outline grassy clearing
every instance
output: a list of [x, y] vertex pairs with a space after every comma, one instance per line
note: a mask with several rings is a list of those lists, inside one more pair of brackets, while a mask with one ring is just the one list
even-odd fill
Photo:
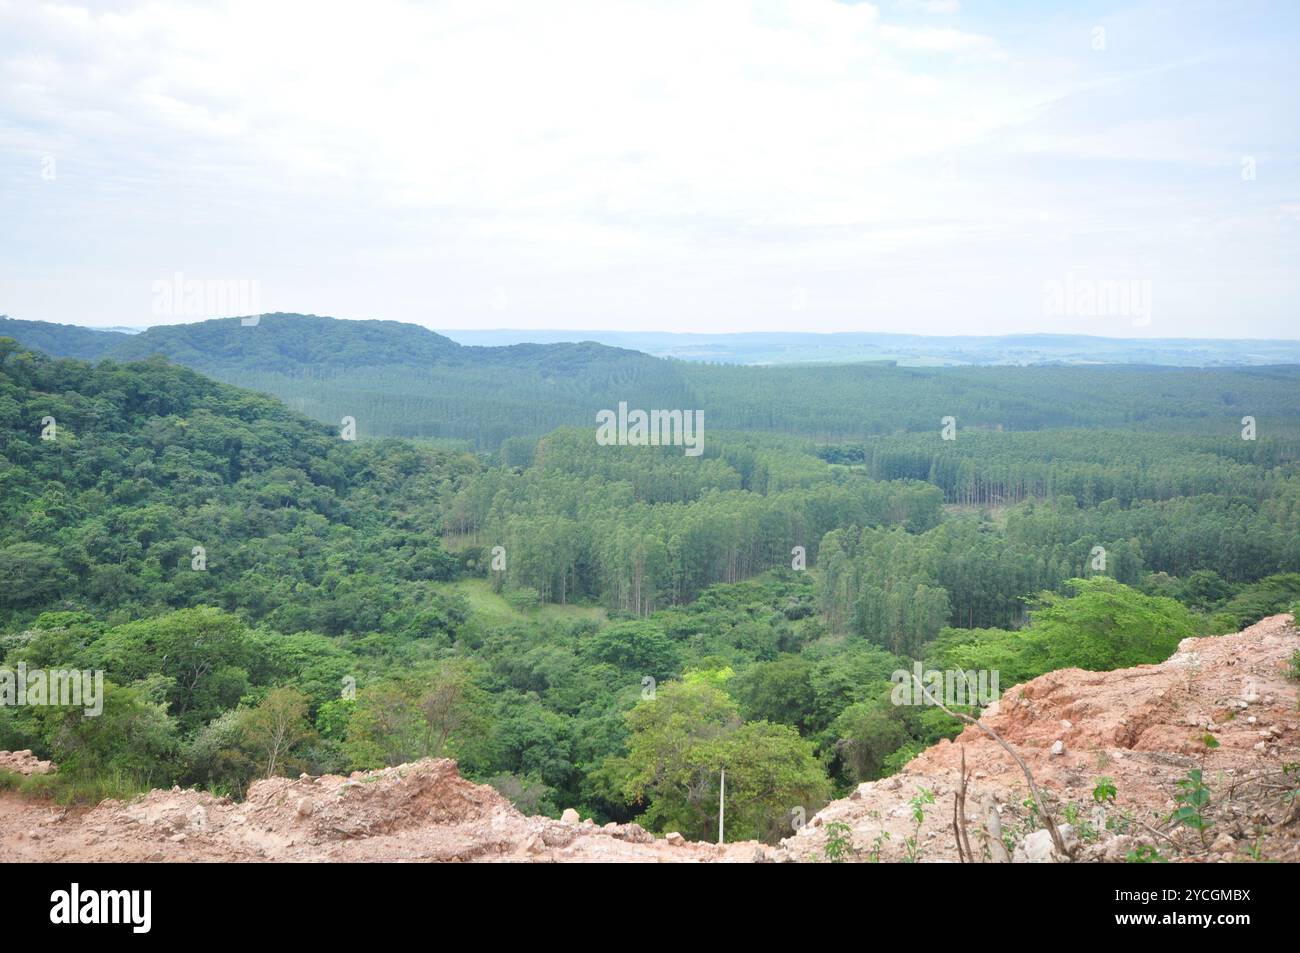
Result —
[[41, 775], [26, 775], [6, 770], [0, 770], [0, 791], [12, 791], [22, 796], [37, 800], [46, 800], [62, 805], [94, 805], [105, 799], [129, 800], [149, 789], [149, 785], [138, 778], [122, 774], [117, 774], [93, 778], [71, 778], [57, 773]]
[[532, 610], [519, 610], [510, 605], [502, 595], [493, 591], [489, 582], [484, 579], [463, 579], [448, 585], [448, 592], [462, 597], [469, 607], [473, 620], [483, 626], [497, 626], [528, 622], [588, 619], [602, 624], [607, 621], [607, 612], [600, 606], [569, 604], [565, 605], [547, 604]]

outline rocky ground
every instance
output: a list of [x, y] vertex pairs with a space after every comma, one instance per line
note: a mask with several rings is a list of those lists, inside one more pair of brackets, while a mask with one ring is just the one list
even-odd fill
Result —
[[[1278, 615], [1231, 635], [1186, 640], [1164, 663], [1102, 673], [1070, 669], [1052, 672], [1007, 691], [980, 720], [1021, 754], [1058, 822], [1073, 818], [1073, 860], [1121, 860], [1145, 844], [1167, 859], [1202, 861], [1253, 859], [1300, 861], [1300, 797], [1288, 799], [1289, 792], [1300, 791], [1300, 714], [1296, 681], [1287, 677], [1288, 661], [1300, 648], [1300, 637], [1289, 615]], [[1045, 833], [1023, 840], [1036, 826], [1025, 804], [1030, 792], [1023, 771], [1001, 746], [972, 726], [956, 739], [933, 745], [892, 778], [860, 785], [853, 794], [826, 807], [785, 844], [799, 858], [824, 855], [829, 825], [841, 824], [831, 835], [848, 836], [859, 858], [870, 859], [876, 845], [883, 862], [905, 858], [910, 837], [921, 860], [957, 861], [953, 798], [959, 788], [963, 750], [969, 779], [965, 798], [968, 838], [978, 859], [992, 853], [982, 841], [986, 799], [991, 799], [1003, 833], [1026, 848], [1017, 859], [1047, 859]], [[1199, 767], [1210, 790], [1209, 826], [1204, 835], [1165, 822], [1174, 807], [1178, 781]], [[934, 794], [918, 832], [910, 801], [924, 789]], [[1116, 797], [1102, 806], [1092, 794], [1102, 777], [1111, 779]], [[1219, 743], [1214, 749], [1203, 743], [1207, 732]]]
[[[93, 808], [64, 809], [7, 792], [0, 796], [0, 854], [10, 861], [405, 861], [684, 862], [823, 861], [839, 847], [848, 861], [957, 861], [954, 796], [960, 789], [963, 752], [966, 766], [965, 827], [976, 860], [998, 860], [1001, 841], [1015, 851], [1015, 860], [1118, 861], [1142, 849], [1182, 861], [1270, 860], [1300, 861], [1300, 798], [1287, 799], [1300, 785], [1300, 721], [1296, 682], [1286, 677], [1287, 661], [1300, 647], [1300, 637], [1288, 616], [1274, 616], [1238, 634], [1187, 641], [1165, 663], [1106, 673], [1062, 669], [1012, 689], [981, 720], [1017, 751], [1033, 774], [1047, 808], [1062, 826], [1067, 855], [1059, 855], [1025, 803], [1029, 793], [1024, 773], [1003, 747], [974, 727], [927, 750], [892, 778], [861, 785], [850, 797], [831, 803], [777, 848], [748, 842], [721, 846], [688, 842], [677, 835], [656, 838], [635, 824], [598, 826], [567, 811], [563, 820], [523, 816], [494, 789], [461, 779], [452, 760], [428, 760], [375, 772], [256, 782], [243, 803], [187, 790], [153, 791], [128, 803], [106, 801]], [[1168, 823], [1180, 779], [1199, 767], [1211, 793], [1210, 826], [1202, 833]], [[0, 752], [0, 768], [31, 774], [51, 770], [28, 752]], [[1110, 778], [1115, 799], [1098, 806], [1092, 795], [1101, 777]], [[925, 792], [934, 797], [917, 825], [912, 800]], [[1210, 750], [1203, 741], [1209, 732], [1220, 745]]]

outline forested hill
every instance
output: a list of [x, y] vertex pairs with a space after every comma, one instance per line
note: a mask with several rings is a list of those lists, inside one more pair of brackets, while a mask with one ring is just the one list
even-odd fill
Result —
[[[1258, 401], [1262, 427], [1280, 420], [1285, 372], [1254, 372], [1230, 391], [1152, 374], [1145, 383], [1166, 409], [1185, 400], [1192, 434], [1087, 430], [902, 435], [829, 445], [774, 434], [712, 433], [698, 458], [669, 447], [598, 446], [589, 424], [507, 444], [498, 461], [389, 438], [353, 441], [263, 395], [216, 382], [157, 357], [138, 362], [56, 360], [0, 339], [0, 664], [105, 671], [103, 718], [56, 706], [0, 706], [0, 750], [30, 750], [59, 764], [53, 783], [93, 800], [176, 783], [237, 795], [258, 775], [356, 771], [446, 754], [528, 810], [551, 812], [576, 804], [585, 815], [710, 838], [720, 793], [710, 780], [727, 768], [728, 831], [772, 840], [788, 832], [790, 804], [818, 808], [830, 795], [894, 770], [959, 725], [936, 711], [892, 702], [891, 674], [918, 661], [935, 670], [1000, 670], [1004, 687], [1059, 667], [1102, 669], [1162, 660], [1188, 635], [1234, 630], [1300, 599], [1300, 484], [1293, 441], [1241, 438], [1226, 408]], [[1095, 414], [1126, 412], [1132, 394], [1098, 391]], [[268, 761], [266, 725], [289, 726], [282, 757]], [[1088, 402], [1058, 381], [1065, 408], [1080, 414]], [[506, 388], [515, 372], [477, 368]]]
[[138, 335], [124, 336], [101, 355], [117, 360], [137, 360], [158, 354], [207, 374], [222, 373], [275, 372], [293, 375], [310, 368], [323, 373], [358, 367], [425, 367], [457, 361], [463, 346], [419, 326], [390, 321], [344, 321], [312, 315], [267, 314], [257, 317], [257, 325], [245, 325], [237, 318], [152, 327]]
[[311, 315], [266, 314], [253, 326], [234, 318], [153, 327], [135, 336], [36, 322], [0, 320], [0, 334], [55, 356], [130, 361], [160, 355], [217, 379], [278, 396], [296, 410], [336, 425], [343, 416], [355, 417], [359, 436], [415, 436], [453, 438], [480, 447], [494, 447], [511, 436], [538, 436], [558, 426], [594, 421], [594, 411], [626, 399], [639, 406], [692, 407], [692, 395], [676, 364], [633, 351], [593, 343], [521, 344], [503, 347], [465, 347], [420, 326], [388, 321], [351, 321]]
[[119, 331], [99, 330], [78, 326], [26, 320], [17, 320], [0, 314], [0, 337], [8, 337], [28, 348], [41, 351], [52, 356], [96, 360], [103, 356], [124, 340], [132, 336]]
[[845, 363], [871, 361], [893, 361], [906, 366], [928, 366], [1064, 364], [1135, 364], [1194, 367], [1300, 363], [1300, 341], [1244, 339], [1110, 338], [1092, 335], [1052, 334], [975, 335], [948, 336], [870, 332], [817, 333], [800, 331], [707, 333], [609, 330], [457, 330], [444, 332], [461, 344], [504, 345], [522, 341], [553, 342], [589, 340], [642, 351], [656, 356], [735, 364]]
[[[223, 385], [158, 359], [129, 365], [51, 359], [0, 339], [0, 618], [9, 621], [38, 609], [90, 608], [117, 619], [184, 605], [220, 605], [293, 631], [307, 627], [327, 632], [378, 627], [387, 614], [400, 611], [393, 584], [402, 585], [401, 603], [411, 611], [400, 628], [437, 616], [439, 600], [421, 589], [421, 580], [449, 577], [455, 565], [438, 543], [437, 485], [474, 461], [391, 441], [348, 442], [331, 429], [291, 412], [273, 398]], [[376, 573], [389, 581], [377, 587]]]
[[[103, 335], [112, 345], [93, 357], [129, 360], [160, 354], [215, 378], [278, 396], [292, 408], [336, 426], [344, 416], [355, 418], [359, 435], [447, 438], [476, 449], [493, 449], [511, 437], [535, 438], [563, 426], [593, 426], [596, 412], [626, 401], [633, 408], [700, 409], [711, 430], [767, 431], [827, 442], [853, 441], [903, 433], [937, 433], [942, 417], [953, 416], [962, 429], [1020, 431], [1054, 428], [1095, 427], [1172, 431], [1216, 437], [1236, 434], [1245, 415], [1257, 418], [1262, 436], [1300, 434], [1300, 367], [1178, 368], [1128, 365], [1001, 367], [905, 368], [882, 364], [800, 365], [769, 367], [706, 364], [669, 360], [589, 342], [480, 347], [464, 346], [418, 326], [382, 321], [347, 321], [315, 316], [271, 314], [249, 327], [236, 318], [157, 327], [137, 335]], [[29, 322], [0, 323], [23, 344], [69, 355], [99, 342], [66, 327]]]

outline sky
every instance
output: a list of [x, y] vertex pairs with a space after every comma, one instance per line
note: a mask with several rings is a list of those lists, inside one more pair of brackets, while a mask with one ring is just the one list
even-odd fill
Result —
[[1300, 338], [1300, 3], [882, 0], [878, 3], [596, 0], [425, 2], [109, 2], [86, 5], [0, 0], [0, 315], [85, 325], [142, 327], [233, 314], [285, 311], [414, 322], [433, 328], [542, 328], [687, 331], [886, 331], [930, 334], [1079, 333], [1111, 336]]

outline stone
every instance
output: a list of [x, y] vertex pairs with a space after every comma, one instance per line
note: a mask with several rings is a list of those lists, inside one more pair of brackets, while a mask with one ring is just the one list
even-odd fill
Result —
[[674, 831], [665, 834], [665, 842], [672, 846], [680, 846], [686, 843], [684, 836], [678, 832]]
[[[1056, 851], [1049, 831], [1042, 829], [1033, 832], [1026, 836], [1016, 847], [1012, 857], [1012, 863], [1070, 863], [1070, 856], [1062, 856]], [[1057, 827], [1067, 851], [1072, 850], [1077, 841], [1073, 828], [1069, 823]]]
[[1056, 756], [1062, 756], [1065, 752], [1065, 746], [1063, 740], [1058, 739], [1052, 744], [1050, 751], [1051, 755]]
[[569, 824], [579, 824], [581, 819], [577, 810], [572, 808], [567, 808], [562, 813], [560, 819], [562, 823]]

